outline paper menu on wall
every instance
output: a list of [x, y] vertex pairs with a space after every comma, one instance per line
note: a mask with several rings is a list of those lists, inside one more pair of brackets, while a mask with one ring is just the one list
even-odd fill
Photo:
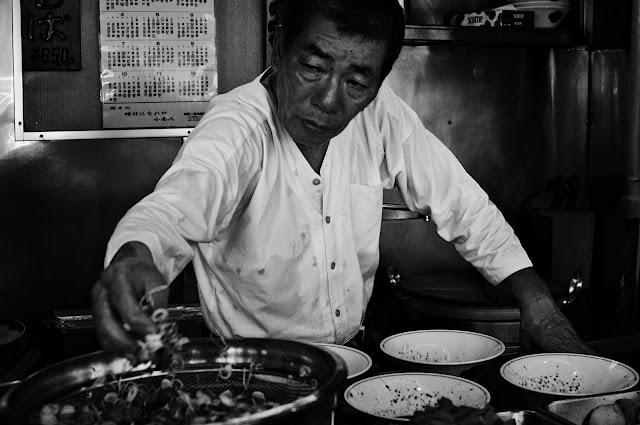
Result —
[[101, 97], [103, 108], [103, 128], [140, 128], [193, 127], [204, 113], [209, 101], [217, 92], [217, 69], [215, 43], [215, 20], [213, 0], [100, 0]]

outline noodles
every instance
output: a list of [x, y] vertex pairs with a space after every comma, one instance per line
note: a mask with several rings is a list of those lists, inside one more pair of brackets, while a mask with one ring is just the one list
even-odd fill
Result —
[[[122, 385], [119, 381], [108, 386], [106, 394], [100, 398], [91, 397], [81, 402], [65, 402], [60, 404], [54, 403], [45, 405], [31, 422], [43, 425], [83, 425], [87, 424], [108, 425], [125, 425], [164, 424], [172, 425], [212, 423], [219, 422], [260, 412], [276, 407], [279, 403], [269, 402], [261, 391], [251, 391], [246, 387], [235, 392], [229, 389], [216, 393], [207, 387], [184, 392], [182, 382], [172, 374], [161, 380], [159, 384], [152, 387], [132, 382]], [[219, 379], [226, 375], [229, 369], [226, 365], [218, 370]], [[252, 367], [248, 371], [250, 380]]]

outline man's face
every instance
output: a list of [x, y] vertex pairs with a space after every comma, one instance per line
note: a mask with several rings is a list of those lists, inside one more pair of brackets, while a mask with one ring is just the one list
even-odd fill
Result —
[[301, 145], [312, 146], [322, 145], [340, 133], [357, 114], [361, 111], [375, 98], [381, 83], [381, 71], [385, 49], [385, 42], [365, 40], [361, 37], [343, 35], [336, 31], [334, 24], [328, 20], [319, 17], [298, 37], [286, 51], [281, 48], [282, 37], [277, 37], [273, 68], [275, 75], [275, 93], [277, 101], [279, 118], [294, 141]]

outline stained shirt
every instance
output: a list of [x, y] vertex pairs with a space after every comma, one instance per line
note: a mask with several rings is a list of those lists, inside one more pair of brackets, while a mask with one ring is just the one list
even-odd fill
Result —
[[485, 193], [442, 142], [424, 127], [416, 113], [383, 83], [375, 100], [330, 142], [319, 174], [314, 171], [278, 120], [273, 99], [258, 79], [214, 98], [207, 111], [153, 191], [127, 212], [115, 229], [107, 248], [105, 268], [124, 242], [139, 241], [148, 246], [161, 273], [170, 282], [192, 260], [205, 322], [214, 333], [226, 337], [267, 337], [344, 344], [358, 332], [371, 294], [378, 262], [383, 190], [397, 187], [409, 209], [426, 214], [428, 206], [440, 237], [453, 242], [458, 252], [494, 285], [531, 263], [514, 232]]

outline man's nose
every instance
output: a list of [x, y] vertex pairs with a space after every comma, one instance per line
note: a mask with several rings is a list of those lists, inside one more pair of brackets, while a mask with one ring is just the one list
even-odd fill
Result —
[[318, 109], [328, 114], [334, 114], [339, 112], [339, 107], [341, 100], [340, 83], [335, 79], [329, 78], [321, 82], [320, 82], [314, 94], [313, 103]]

